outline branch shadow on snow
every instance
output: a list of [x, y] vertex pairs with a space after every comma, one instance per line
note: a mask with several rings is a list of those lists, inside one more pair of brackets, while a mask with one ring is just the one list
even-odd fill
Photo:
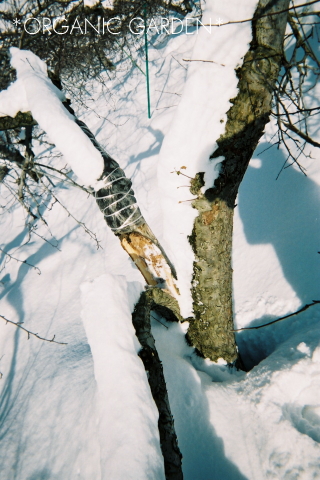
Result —
[[[13, 326], [7, 328], [16, 328], [13, 341], [14, 345], [9, 372], [5, 378], [0, 400], [0, 440], [3, 440], [7, 432], [6, 427], [3, 431], [3, 427], [6, 423], [6, 419], [15, 405], [15, 397], [19, 394], [19, 390], [23, 388], [23, 383], [25, 382], [31, 367], [29, 365], [29, 371], [25, 370], [23, 378], [19, 381], [19, 387], [16, 392], [13, 392], [13, 385], [15, 378], [16, 365], [19, 353], [19, 343], [21, 334], [27, 340], [26, 333]], [[22, 289], [22, 285], [25, 278], [30, 271], [30, 267], [22, 263], [19, 268], [17, 277], [14, 282], [10, 282], [10, 275], [6, 274], [1, 281], [7, 286], [0, 295], [0, 300], [6, 297], [7, 302], [11, 305], [16, 312], [17, 316], [16, 321], [23, 323], [25, 322], [24, 298]], [[35, 253], [28, 257], [28, 262], [35, 265], [56, 252], [54, 248], [47, 244], [43, 244]], [[8, 251], [21, 245], [21, 241], [26, 237], [27, 229], [26, 229], [18, 235], [6, 246], [5, 250]]]
[[[77, 408], [69, 404], [69, 399], [79, 380], [74, 373], [79, 367], [87, 381], [83, 385], [83, 398], [90, 387], [89, 379], [93, 378], [90, 348], [78, 338], [72, 343], [67, 338], [68, 346], [64, 347], [32, 338], [28, 341], [26, 333], [8, 324], [7, 329], [15, 329], [13, 336], [13, 345], [10, 355], [10, 362], [7, 373], [3, 376], [0, 403], [0, 438], [2, 445], [0, 460], [4, 471], [11, 472], [10, 480], [17, 480], [23, 478], [38, 480], [61, 478], [52, 474], [52, 466], [56, 468], [57, 459], [66, 446], [60, 440], [61, 430], [67, 429], [65, 437], [68, 443], [71, 437], [76, 438], [77, 433], [68, 431], [68, 419], [75, 417], [76, 431], [83, 420], [79, 421]], [[10, 278], [7, 273], [2, 280], [6, 287], [0, 295], [0, 299], [6, 297], [6, 301], [16, 312], [15, 321], [26, 321], [25, 326], [34, 332], [33, 319], [25, 313], [31, 308], [24, 308], [28, 299], [25, 295], [24, 287], [28, 281], [27, 275], [38, 275], [23, 263], [19, 268], [17, 278], [10, 283]], [[31, 264], [36, 265], [59, 251], [47, 243], [43, 243], [28, 259]], [[57, 307], [50, 312], [50, 317], [43, 318], [43, 329], [45, 338], [57, 314]], [[76, 457], [71, 454], [67, 465], [62, 465], [64, 474], [71, 478]], [[19, 245], [24, 237], [23, 233], [18, 235], [5, 247], [9, 251]], [[46, 299], [39, 296], [37, 306], [46, 312]], [[76, 227], [58, 240], [62, 243], [77, 227]], [[50, 285], [47, 296], [57, 296]], [[63, 338], [63, 333], [55, 332], [58, 336]], [[85, 406], [86, 400], [79, 398]], [[85, 381], [81, 378], [81, 384]]]
[[158, 129], [155, 129], [150, 126], [149, 126], [145, 129], [149, 132], [154, 136], [154, 140], [152, 144], [144, 151], [139, 153], [138, 155], [132, 156], [130, 157], [129, 164], [133, 164], [137, 163], [138, 164], [143, 160], [147, 159], [151, 157], [159, 154], [162, 144], [164, 137], [164, 135], [162, 131]]
[[[320, 229], [319, 218], [320, 187], [314, 182], [292, 167], [283, 170], [277, 181], [276, 177], [285, 161], [285, 155], [274, 147], [265, 151], [272, 144], [262, 143], [257, 149], [253, 161], [249, 166], [239, 190], [238, 203], [239, 212], [247, 242], [252, 245], [267, 244], [272, 245], [280, 264], [285, 278], [301, 301], [301, 306], [319, 298], [320, 271], [319, 244], [319, 233]], [[243, 331], [237, 335], [240, 352], [251, 368], [272, 353], [277, 346], [288, 338], [288, 333], [295, 334], [301, 327], [301, 322], [305, 323], [310, 316], [309, 313], [299, 315], [272, 326], [257, 330]], [[267, 315], [253, 321], [249, 326], [256, 326], [268, 323], [278, 317]], [[256, 348], [252, 351], [253, 343]], [[312, 307], [313, 311], [319, 307]]]

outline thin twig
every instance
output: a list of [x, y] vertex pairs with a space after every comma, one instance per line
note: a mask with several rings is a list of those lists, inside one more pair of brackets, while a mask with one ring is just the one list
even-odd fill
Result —
[[320, 148], [320, 143], [319, 143], [315, 141], [307, 135], [302, 132], [296, 127], [293, 124], [289, 123], [282, 122], [284, 126], [288, 128], [290, 130], [295, 133], [308, 143], [316, 147]]
[[151, 317], [167, 329], [168, 329], [168, 326], [167, 326], [161, 322], [161, 321], [151, 314], [150, 315]]
[[182, 64], [172, 55], [171, 55], [174, 60], [176, 60], [177, 63], [186, 70], [187, 70], [187, 67], [186, 67]]
[[166, 94], [173, 94], [175, 95], [180, 96], [183, 95], [175, 92], [169, 92], [158, 90], [154, 90], [157, 92], [158, 92]]
[[40, 181], [44, 187], [44, 189], [50, 193], [52, 197], [55, 201], [57, 203], [67, 212], [68, 216], [72, 218], [89, 236], [89, 237], [95, 241], [97, 248], [97, 249], [102, 248], [98, 239], [95, 233], [88, 228], [85, 223], [80, 221], [73, 215], [71, 213], [50, 189], [43, 183], [42, 179], [40, 179]]
[[298, 314], [317, 304], [320, 304], [320, 300], [313, 300], [313, 303], [309, 304], [307, 304], [303, 307], [297, 311], [288, 315], [284, 316], [266, 324], [261, 325], [252, 327], [246, 327], [238, 329], [232, 330], [233, 332], [237, 332], [247, 330], [259, 329], [273, 324]]
[[183, 61], [188, 62], [196, 62], [213, 63], [224, 67], [225, 65], [226, 64], [221, 64], [217, 62], [211, 60], [207, 60], [199, 59], [200, 60], [194, 59], [182, 59]]
[[36, 270], [39, 275], [41, 275], [41, 270], [37, 267], [27, 262], [27, 260], [21, 260], [13, 256], [7, 252], [0, 248], [0, 251], [4, 253], [7, 257], [23, 264], [25, 264], [30, 267]]
[[[311, 112], [312, 111], [319, 111], [320, 109], [320, 105], [319, 107], [309, 108], [300, 109], [294, 112], [288, 112], [289, 115], [292, 115], [306, 112], [307, 113]], [[281, 113], [279, 114], [272, 112], [272, 115], [277, 117], [278, 116], [287, 116], [287, 113]]]
[[172, 105], [170, 106], [157, 108], [154, 110], [159, 110], [175, 107], [179, 105]]
[[293, 10], [297, 8], [300, 8], [314, 4], [319, 2], [320, 0], [314, 0], [305, 4], [295, 5], [286, 9], [275, 12], [268, 13], [260, 16], [258, 17], [254, 17], [247, 19], [235, 21], [231, 21], [223, 23], [217, 24], [205, 24], [202, 26], [211, 26], [218, 27], [227, 25], [231, 24], [235, 24], [251, 22], [254, 20], [258, 20], [265, 17], [272, 16], [287, 12], [288, 11]]
[[[87, 193], [91, 194], [90, 190], [74, 181], [72, 178], [68, 177], [68, 173], [70, 172], [66, 172], [66, 173], [60, 170], [55, 168], [48, 165], [43, 164], [36, 162], [34, 162], [35, 167], [36, 166], [40, 166], [40, 167], [49, 169], [56, 172], [61, 175], [62, 175], [66, 178], [65, 182], [68, 183], [70, 182], [72, 185], [77, 187], [81, 189]], [[46, 176], [48, 176], [48, 173], [44, 173], [43, 170], [41, 173], [45, 175]], [[60, 181], [63, 180], [58, 177], [53, 176], [53, 178], [58, 178]]]
[[12, 324], [26, 332], [28, 336], [28, 341], [30, 338], [30, 336], [33, 336], [39, 339], [50, 343], [54, 343], [62, 345], [67, 345], [67, 343], [63, 342], [59, 342], [55, 340], [55, 334], [52, 339], [49, 339], [39, 336], [38, 333], [31, 332], [20, 324], [24, 322], [15, 322], [11, 320], [8, 319], [2, 315], [0, 315], [0, 319], [1, 318], [7, 323], [8, 323]]

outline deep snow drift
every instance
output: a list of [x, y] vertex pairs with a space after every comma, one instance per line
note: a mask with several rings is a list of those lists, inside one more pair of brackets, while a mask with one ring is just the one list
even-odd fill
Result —
[[[55, 180], [57, 196], [74, 215], [96, 233], [103, 248], [98, 250], [92, 240], [57, 203], [43, 213], [61, 250], [55, 249], [34, 235], [28, 244], [23, 212], [17, 204], [1, 217], [2, 249], [40, 269], [41, 275], [27, 265], [4, 260], [0, 281], [1, 314], [44, 336], [68, 343], [64, 346], [42, 342], [0, 320], [0, 389], [1, 478], [8, 480], [142, 480], [163, 480], [164, 476], [157, 427], [157, 415], [142, 364], [136, 354], [139, 348], [129, 315], [144, 286], [143, 279], [106, 225], [93, 199], [81, 190], [67, 188]], [[238, 334], [239, 348], [248, 366], [257, 365], [247, 374], [198, 358], [184, 340], [187, 325], [153, 321], [153, 331], [163, 364], [183, 462], [184, 477], [188, 480], [262, 480], [266, 479], [307, 480], [320, 478], [320, 351], [319, 306], [315, 306], [297, 316], [258, 330], [243, 331]], [[246, 51], [251, 38], [249, 23], [213, 29], [211, 34], [201, 28], [198, 35], [182, 34], [150, 39], [150, 69], [153, 118], [147, 119], [145, 76], [128, 60], [119, 65], [116, 79], [104, 81], [110, 95], [97, 83], [88, 86], [81, 100], [90, 107], [84, 110], [79, 103], [78, 112], [104, 146], [132, 179], [137, 199], [143, 214], [177, 268], [183, 313], [189, 315], [192, 307], [189, 290], [193, 256], [187, 240], [195, 213], [190, 205], [189, 179], [174, 172], [180, 170], [190, 177], [200, 169], [206, 169], [208, 183], [214, 178], [214, 165], [209, 164], [208, 157], [224, 127], [230, 98], [235, 95], [237, 82], [234, 69]], [[312, 156], [304, 161], [308, 176], [304, 176], [292, 165], [275, 180], [284, 160], [284, 153], [274, 147], [262, 153], [270, 145], [274, 127], [270, 125], [251, 162], [241, 187], [235, 212], [233, 263], [235, 320], [238, 328], [267, 323], [319, 298], [319, 232], [320, 169], [318, 150], [307, 147]], [[204, 20], [250, 18], [255, 7], [255, 0], [219, 2], [207, 0]], [[52, 241], [46, 226], [40, 223], [37, 232]], [[208, 59], [218, 63], [186, 62], [182, 59]], [[2, 185], [3, 206], [10, 194]], [[65, 165], [65, 159], [52, 159], [52, 165]], [[137, 63], [144, 69], [143, 56], [137, 54]], [[39, 147], [38, 156], [47, 154]]]

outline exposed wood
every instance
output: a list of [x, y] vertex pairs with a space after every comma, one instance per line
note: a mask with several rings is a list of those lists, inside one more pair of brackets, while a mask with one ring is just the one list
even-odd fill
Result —
[[135, 231], [119, 235], [122, 247], [126, 250], [144, 277], [148, 285], [153, 286], [157, 285], [169, 292], [172, 296], [177, 297], [178, 293], [170, 266], [165, 256], [160, 249], [157, 241], [153, 241], [145, 234], [144, 230], [149, 230], [148, 226], [144, 224], [140, 226], [143, 233], [139, 231]]
[[[68, 99], [63, 104], [68, 111], [73, 115], [77, 124], [88, 137], [92, 143], [102, 155], [104, 162], [104, 170], [100, 180], [101, 188], [94, 195], [107, 224], [119, 238], [122, 246], [130, 256], [142, 274], [149, 286], [158, 286], [168, 291], [173, 297], [177, 297], [179, 293], [175, 283], [176, 273], [174, 268], [143, 216], [135, 198], [131, 180], [127, 177], [116, 161], [108, 155], [100, 145], [86, 124], [77, 118]], [[15, 118], [7, 117], [0, 117], [0, 129], [9, 129], [36, 124], [30, 112], [26, 113], [19, 112]], [[59, 78], [51, 74], [51, 80], [57, 88], [63, 89]], [[8, 154], [9, 148], [3, 145], [4, 153]], [[17, 156], [16, 152], [11, 152], [11, 158], [13, 153]], [[23, 157], [18, 159], [23, 163]]]
[[95, 197], [98, 205], [104, 216], [105, 220], [108, 225], [119, 238], [122, 246], [129, 255], [144, 277], [148, 285], [153, 286], [157, 285], [165, 289], [176, 298], [179, 293], [175, 283], [176, 273], [174, 268], [155, 236], [146, 222], [138, 206], [132, 187], [131, 180], [127, 178], [124, 172], [116, 161], [111, 158], [100, 146], [88, 128], [84, 123], [77, 120], [77, 123], [88, 136], [92, 142], [99, 150], [103, 157], [105, 166], [103, 174], [100, 180], [104, 183], [104, 187], [96, 192]]
[[[107, 224], [119, 238], [122, 246], [130, 256], [144, 277], [149, 286], [154, 287], [143, 293], [133, 312], [132, 319], [138, 338], [142, 346], [140, 356], [147, 372], [151, 391], [159, 412], [159, 430], [162, 453], [164, 458], [166, 480], [183, 480], [182, 467], [181, 461], [182, 457], [178, 445], [168, 398], [162, 365], [157, 352], [154, 339], [151, 332], [150, 313], [152, 308], [170, 321], [182, 320], [178, 303], [176, 299], [178, 291], [175, 285], [176, 272], [139, 210], [132, 188], [132, 184], [116, 161], [111, 158], [101, 147], [87, 126], [75, 117], [75, 121], [102, 155], [104, 162], [104, 172], [99, 180], [102, 187], [94, 194], [98, 205], [103, 214]], [[73, 111], [69, 103], [65, 102], [66, 108], [74, 115]], [[22, 124], [15, 123], [15, 127]]]

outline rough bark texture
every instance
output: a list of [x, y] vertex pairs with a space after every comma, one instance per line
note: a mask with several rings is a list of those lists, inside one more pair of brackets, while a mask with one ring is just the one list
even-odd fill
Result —
[[23, 127], [34, 125], [37, 125], [37, 123], [33, 118], [30, 112], [22, 113], [23, 112], [18, 112], [18, 114], [13, 118], [8, 116], [2, 117], [0, 117], [0, 131], [2, 130], [6, 130]]
[[223, 200], [217, 199], [213, 202], [209, 202], [205, 197], [198, 200], [197, 207], [200, 213], [195, 222], [193, 231], [190, 241], [197, 259], [194, 265], [193, 281], [192, 286], [194, 316], [195, 320], [191, 320], [188, 334], [188, 338], [195, 347], [205, 356], [215, 360], [222, 358], [231, 363], [237, 358], [233, 329], [232, 316], [232, 276], [231, 261], [232, 239], [232, 226], [233, 210], [229, 208]]
[[232, 308], [232, 267], [231, 262], [233, 213], [238, 189], [253, 153], [268, 121], [271, 110], [272, 97], [279, 71], [283, 50], [283, 41], [287, 19], [287, 13], [259, 18], [262, 15], [286, 9], [289, 5], [289, 0], [260, 0], [252, 24], [253, 39], [244, 60], [242, 67], [237, 70], [239, 94], [230, 101], [233, 105], [227, 113], [228, 118], [225, 133], [217, 140], [218, 147], [209, 158], [225, 157], [221, 164], [220, 173], [212, 188], [201, 194], [199, 187], [201, 183], [201, 174], [196, 178], [191, 190], [199, 196], [192, 204], [199, 212], [194, 224], [193, 232], [190, 239], [195, 255], [193, 283], [192, 289], [195, 318], [191, 320], [188, 336], [189, 341], [205, 356], [215, 361], [220, 357], [231, 363], [237, 359], [237, 350], [232, 325], [233, 321]]
[[[183, 480], [182, 465], [182, 456], [178, 446], [178, 443], [174, 427], [174, 423], [171, 411], [163, 372], [163, 368], [155, 346], [155, 341], [151, 331], [150, 318], [151, 310], [157, 310], [157, 305], [154, 298], [158, 299], [159, 289], [155, 288], [142, 293], [139, 301], [135, 307], [132, 317], [133, 324], [142, 347], [139, 355], [143, 363], [148, 374], [148, 379], [151, 391], [153, 397], [159, 412], [158, 426], [159, 430], [161, 448], [164, 459], [164, 463], [166, 480]], [[171, 315], [170, 310], [167, 314]], [[164, 294], [160, 294], [160, 298]]]

